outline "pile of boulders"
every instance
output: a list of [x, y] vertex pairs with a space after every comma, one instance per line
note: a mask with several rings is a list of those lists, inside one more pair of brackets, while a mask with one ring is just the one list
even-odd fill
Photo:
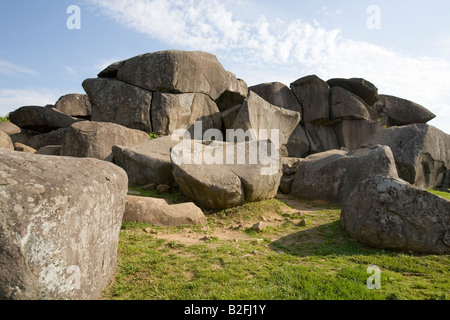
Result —
[[[82, 299], [97, 298], [114, 273], [120, 224], [123, 220], [165, 225], [203, 224], [207, 221], [200, 208], [217, 210], [271, 198], [279, 191], [297, 198], [325, 201], [342, 205], [342, 225], [353, 238], [373, 246], [419, 252], [450, 253], [450, 202], [422, 189], [450, 187], [450, 136], [426, 123], [435, 117], [430, 111], [411, 101], [378, 93], [376, 86], [365, 79], [332, 79], [325, 81], [314, 75], [303, 77], [287, 86], [279, 82], [265, 83], [248, 87], [245, 81], [226, 71], [213, 54], [172, 50], [145, 54], [112, 64], [94, 78], [85, 80], [82, 85], [87, 94], [69, 94], [62, 97], [53, 105], [22, 107], [9, 114], [10, 122], [0, 123], [0, 232], [0, 264], [7, 267], [0, 269], [0, 298], [21, 299]], [[180, 205], [169, 204], [163, 200], [127, 195], [127, 185], [152, 186], [160, 191], [178, 189], [193, 202]]]

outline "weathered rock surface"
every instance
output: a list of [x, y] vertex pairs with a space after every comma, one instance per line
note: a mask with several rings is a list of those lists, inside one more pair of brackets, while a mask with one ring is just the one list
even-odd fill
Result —
[[362, 181], [347, 199], [343, 207], [341, 215], [341, 224], [351, 237], [365, 244], [375, 247], [422, 253], [434, 253], [441, 254], [450, 252], [450, 201], [415, 187], [402, 180], [383, 176], [375, 176]]
[[299, 79], [289, 85], [297, 98], [303, 110], [302, 119], [304, 123], [312, 122], [319, 123], [323, 123], [329, 121], [330, 117], [330, 108], [329, 104], [330, 88], [326, 82], [314, 75], [310, 75]]
[[320, 125], [310, 122], [305, 124], [305, 128], [311, 139], [315, 147], [317, 152], [322, 152], [326, 151], [340, 148], [338, 139], [337, 138], [336, 133], [333, 126]]
[[207, 223], [206, 218], [202, 210], [193, 203], [186, 203], [170, 205], [163, 199], [132, 196], [128, 195], [126, 199], [126, 207], [123, 219], [124, 222], [133, 222], [148, 223], [153, 225], [170, 226], [193, 225], [203, 225]]
[[241, 105], [237, 105], [233, 107], [221, 112], [222, 121], [223, 125], [223, 129], [231, 129], [235, 120], [239, 113], [240, 109], [243, 106]]
[[55, 109], [63, 113], [73, 117], [88, 119], [88, 121], [91, 117], [91, 104], [88, 96], [84, 94], [68, 94], [63, 96], [57, 101], [55, 105]]
[[10, 113], [10, 121], [23, 129], [29, 129], [43, 133], [49, 132], [61, 128], [66, 128], [79, 120], [69, 116], [53, 108], [34, 106], [25, 106], [27, 107], [22, 107]]
[[100, 122], [109, 122], [119, 124], [134, 129], [145, 131], [149, 133], [152, 131], [150, 116], [150, 112], [152, 100], [152, 93], [148, 91], [114, 79], [99, 78], [97, 79], [88, 79], [83, 82], [83, 87], [88, 95], [92, 105], [92, 116], [90, 120]]
[[425, 124], [415, 124], [406, 126], [388, 128], [377, 133], [370, 138], [367, 142], [368, 145], [376, 144], [387, 145], [392, 149], [400, 178], [418, 187], [427, 189], [437, 187], [442, 185], [445, 173], [450, 167], [450, 136], [442, 131], [432, 126]]
[[110, 123], [83, 121], [75, 124], [70, 127], [67, 133], [64, 141], [61, 147], [61, 155], [75, 157], [88, 157], [102, 160], [111, 161], [113, 157], [112, 152], [112, 147], [116, 145], [129, 146], [133, 146], [148, 141], [148, 136], [145, 132], [128, 128], [117, 124]]
[[289, 157], [295, 157], [300, 158], [316, 152], [316, 148], [314, 143], [312, 139], [303, 126], [299, 124], [289, 138], [286, 146]]
[[123, 170], [112, 164], [92, 159], [80, 159], [46, 156], [0, 150], [0, 243], [0, 299], [33, 300], [52, 299], [98, 299], [115, 273], [119, 233], [125, 206], [125, 198], [127, 190], [127, 177]]
[[10, 136], [1, 130], [0, 131], [0, 149], [13, 150], [14, 150], [14, 146]]
[[343, 204], [353, 190], [360, 182], [368, 177], [379, 175], [384, 175], [398, 178], [394, 160], [391, 150], [385, 146], [374, 146], [370, 148], [362, 149], [349, 152], [337, 150], [332, 150], [307, 157], [303, 161], [299, 163], [292, 187], [291, 195], [304, 199], [315, 200], [321, 200], [337, 204]]
[[270, 104], [255, 93], [250, 91], [248, 98], [244, 102], [232, 126], [234, 130], [242, 129], [244, 132], [250, 129], [253, 129], [252, 139], [259, 140], [259, 130], [264, 129], [267, 134], [265, 137], [261, 137], [261, 139], [269, 139], [272, 135], [272, 129], [275, 129], [279, 131], [279, 142], [280, 146], [285, 145], [300, 121], [300, 113], [281, 108]]
[[204, 94], [198, 93], [176, 94], [171, 94], [155, 92], [153, 95], [153, 100], [151, 114], [153, 130], [157, 135], [169, 135], [178, 129], [186, 129], [190, 131], [192, 136], [194, 133], [193, 126], [196, 121], [201, 121], [202, 125], [202, 134], [209, 129], [222, 129], [222, 120], [219, 109], [213, 100]]
[[216, 101], [218, 107], [221, 112], [233, 107], [237, 105], [241, 105], [247, 96], [248, 94], [248, 87], [245, 81], [241, 79], [237, 79], [235, 75], [231, 72], [227, 72], [228, 76], [228, 84], [227, 88]]
[[335, 78], [327, 81], [328, 85], [332, 88], [336, 87], [340, 87], [346, 90], [351, 92], [360, 97], [370, 106], [374, 105], [379, 99], [378, 88], [372, 83], [364, 79], [360, 78], [343, 79], [341, 78]]
[[370, 120], [369, 110], [368, 112], [369, 107], [365, 101], [361, 98], [354, 94], [342, 88], [338, 87], [331, 88], [331, 102], [332, 100], [331, 109], [332, 119], [357, 119]]
[[302, 115], [302, 108], [295, 95], [287, 86], [279, 82], [273, 82], [269, 83], [265, 83], [250, 87], [249, 90], [254, 92], [262, 98], [271, 104], [289, 110], [298, 112]]
[[381, 123], [375, 121], [365, 120], [344, 120], [336, 125], [335, 128], [336, 136], [339, 143], [339, 147], [344, 147], [349, 150], [355, 150], [361, 148], [367, 141], [371, 136], [384, 129]]
[[166, 136], [142, 143], [132, 147], [116, 146], [113, 147], [113, 162], [124, 169], [127, 173], [129, 179], [129, 183], [143, 186], [152, 183], [156, 185], [163, 184], [173, 186], [175, 182], [172, 172], [171, 153], [171, 148], [177, 145], [180, 141], [172, 141], [170, 136]]
[[117, 74], [120, 67], [121, 68], [125, 62], [125, 60], [121, 61], [119, 61], [112, 64], [107, 67], [98, 74], [98, 77], [101, 78], [117, 78]]
[[0, 130], [4, 132], [10, 136], [14, 134], [17, 134], [21, 132], [21, 128], [16, 125], [8, 121], [4, 122], [0, 122]]
[[[281, 162], [277, 149], [273, 148], [274, 145], [266, 141], [254, 141], [238, 144], [218, 142], [205, 143], [185, 141], [172, 150], [173, 174], [175, 179], [184, 195], [210, 209], [221, 209], [241, 205], [247, 202], [253, 202], [268, 199], [274, 197], [278, 189], [281, 176]], [[262, 146], [262, 150], [269, 150], [265, 156], [258, 155], [258, 146]], [[249, 154], [254, 157], [251, 162], [249, 159]]]
[[394, 125], [399, 126], [412, 124], [419, 123], [425, 123], [437, 117], [431, 112], [424, 107], [418, 104], [408, 100], [392, 96], [386, 95], [380, 95], [380, 100], [377, 104], [377, 108], [379, 113], [387, 115], [389, 126], [393, 126]]
[[228, 73], [223, 67], [214, 55], [208, 53], [196, 51], [192, 52], [173, 50], [145, 54], [126, 60], [122, 66], [118, 67], [117, 79], [132, 85], [152, 91], [166, 92], [171, 93], [203, 93], [208, 95], [215, 101], [228, 87]]

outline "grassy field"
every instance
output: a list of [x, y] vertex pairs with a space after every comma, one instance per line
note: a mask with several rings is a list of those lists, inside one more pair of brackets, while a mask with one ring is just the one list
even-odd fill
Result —
[[[331, 300], [374, 300], [378, 299], [439, 300], [450, 300], [450, 255], [420, 255], [369, 248], [349, 238], [339, 225], [340, 208], [313, 203], [306, 203], [280, 196], [274, 199], [217, 212], [207, 212], [208, 226], [161, 227], [134, 223], [124, 223], [120, 235], [118, 263], [115, 279], [104, 294], [103, 299], [198, 300], [262, 300], [322, 299]], [[367, 285], [369, 265], [377, 265], [381, 270], [381, 290], [368, 290]], [[258, 221], [268, 225], [264, 231], [258, 233], [251, 228]], [[173, 202], [185, 201], [179, 192], [167, 197]], [[143, 196], [159, 196], [152, 192], [146, 192]], [[448, 192], [442, 195], [448, 197]]]

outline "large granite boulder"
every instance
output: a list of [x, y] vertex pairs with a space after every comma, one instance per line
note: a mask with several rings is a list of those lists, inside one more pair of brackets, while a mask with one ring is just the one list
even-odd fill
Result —
[[113, 157], [112, 152], [112, 147], [116, 145], [127, 146], [133, 146], [149, 140], [148, 136], [146, 132], [132, 129], [117, 124], [98, 122], [85, 121], [74, 124], [70, 127], [67, 133], [64, 141], [61, 147], [61, 156], [82, 157], [89, 157], [107, 161], [111, 161]]
[[92, 105], [92, 116], [90, 120], [100, 122], [107, 122], [116, 123], [134, 129], [145, 131], [149, 133], [152, 132], [150, 113], [152, 98], [152, 93], [148, 91], [114, 79], [99, 78], [97, 79], [88, 79], [83, 82], [83, 87], [88, 95]]
[[375, 134], [367, 141], [367, 145], [380, 144], [389, 146], [392, 150], [400, 178], [418, 187], [427, 189], [441, 186], [444, 180], [444, 175], [446, 171], [450, 169], [450, 136], [442, 131], [432, 126], [425, 124], [415, 124], [405, 126], [388, 128]]
[[222, 120], [220, 112], [214, 101], [209, 96], [199, 93], [173, 94], [156, 92], [153, 95], [153, 101], [151, 111], [151, 115], [153, 130], [157, 135], [169, 135], [178, 129], [190, 129], [191, 135], [194, 135], [193, 126], [196, 121], [202, 121], [202, 133], [209, 129], [222, 129]]
[[367, 141], [370, 137], [380, 131], [384, 130], [383, 125], [377, 121], [365, 120], [343, 120], [335, 126], [335, 132], [339, 143], [339, 147], [344, 147], [349, 150], [355, 150], [361, 148]]
[[374, 247], [422, 253], [429, 253], [446, 254], [450, 253], [450, 201], [415, 187], [402, 180], [384, 176], [375, 176], [362, 181], [345, 201], [341, 215], [341, 224], [351, 237], [363, 243]]
[[338, 87], [331, 88], [331, 119], [345, 119], [370, 120], [369, 107], [363, 99], [356, 95], [342, 88]]
[[157, 91], [171, 93], [203, 93], [208, 95], [214, 100], [218, 99], [223, 92], [228, 88], [228, 73], [223, 67], [214, 55], [208, 53], [196, 51], [192, 52], [175, 50], [170, 50], [141, 55], [127, 60], [120, 66], [118, 66], [117, 79], [132, 85], [152, 91]]
[[126, 199], [126, 205], [123, 220], [125, 222], [133, 222], [146, 223], [154, 225], [169, 226], [196, 225], [205, 225], [207, 221], [205, 216], [201, 209], [191, 202], [179, 204], [170, 205], [163, 199], [144, 197], [140, 197], [128, 195]]
[[94, 159], [80, 159], [38, 155], [0, 150], [0, 249], [0, 299], [34, 300], [85, 299], [98, 299], [113, 277], [116, 267], [118, 243], [127, 190], [127, 177], [124, 171], [115, 165]]
[[226, 89], [216, 101], [217, 106], [221, 112], [233, 107], [237, 105], [241, 105], [247, 96], [248, 94], [248, 87], [245, 81], [241, 79], [236, 78], [234, 74], [230, 72], [227, 72], [228, 76], [228, 85]]
[[335, 78], [327, 81], [328, 85], [332, 88], [336, 87], [340, 87], [346, 90], [351, 92], [360, 97], [370, 106], [374, 105], [379, 99], [378, 88], [372, 83], [364, 79], [360, 78], [343, 79], [341, 78]]
[[60, 111], [70, 116], [90, 120], [91, 116], [91, 104], [88, 96], [84, 94], [68, 94], [63, 96], [57, 101], [55, 105], [55, 109]]
[[305, 128], [308, 135], [311, 139], [311, 144], [314, 144], [317, 152], [324, 152], [329, 150], [338, 149], [340, 148], [339, 142], [335, 131], [333, 126], [323, 125], [318, 124], [311, 122], [305, 123]]
[[382, 175], [398, 177], [393, 156], [389, 147], [383, 146], [375, 146], [348, 152], [337, 150], [332, 150], [325, 152], [312, 155], [306, 158], [297, 166], [292, 187], [291, 195], [300, 198], [310, 200], [321, 200], [337, 204], [343, 204], [355, 187], [362, 181], [369, 177], [377, 175]]
[[66, 128], [79, 120], [69, 116], [53, 108], [49, 107], [30, 106], [22, 107], [10, 113], [10, 121], [23, 129], [28, 129], [44, 133], [52, 131], [61, 128]]
[[46, 146], [51, 145], [61, 145], [65, 139], [66, 134], [69, 128], [62, 128], [46, 133], [41, 133], [31, 130], [22, 130], [19, 134], [15, 134], [11, 135], [11, 138], [14, 143], [21, 143], [29, 146], [37, 150]]
[[130, 184], [143, 186], [152, 183], [156, 185], [163, 184], [173, 186], [175, 182], [172, 172], [171, 153], [171, 148], [175, 147], [180, 141], [173, 141], [170, 136], [166, 136], [141, 143], [135, 146], [126, 147], [124, 146], [113, 146], [113, 162], [124, 169], [127, 173]]
[[386, 115], [388, 122], [388, 126], [399, 126], [412, 124], [419, 123], [425, 123], [437, 117], [431, 112], [424, 107], [418, 104], [408, 100], [392, 96], [386, 95], [380, 95], [380, 100], [376, 105], [378, 112], [382, 115]]
[[0, 131], [0, 149], [13, 150], [14, 150], [14, 146], [10, 136], [1, 130]]
[[244, 143], [206, 142], [195, 142], [184, 140], [172, 150], [171, 157], [173, 165], [173, 174], [175, 179], [184, 195], [209, 209], [222, 209], [241, 205], [247, 202], [255, 202], [275, 197], [279, 186], [281, 175], [281, 160], [279, 156], [279, 150], [269, 141], [252, 141]]
[[289, 157], [293, 157], [300, 158], [305, 157], [310, 154], [316, 153], [317, 151], [316, 147], [311, 137], [302, 124], [299, 124], [290, 136], [286, 145], [286, 149]]
[[311, 75], [299, 79], [289, 85], [297, 98], [303, 110], [302, 119], [304, 123], [312, 122], [317, 123], [327, 123], [330, 119], [330, 108], [329, 104], [330, 88], [327, 83], [315, 75]]
[[[247, 130], [252, 129], [252, 138], [256, 140], [261, 139], [270, 139], [273, 129], [278, 130], [279, 136], [279, 145], [281, 146], [287, 143], [289, 138], [299, 123], [301, 116], [299, 112], [292, 111], [272, 105], [263, 99], [254, 92], [250, 91], [248, 97], [239, 110], [231, 129], [247, 131]], [[260, 138], [259, 135], [261, 129], [265, 131], [267, 135]]]
[[279, 82], [272, 82], [270, 83], [264, 83], [249, 87], [249, 90], [254, 92], [271, 104], [279, 107], [298, 112], [302, 115], [302, 108], [295, 95], [287, 86]]

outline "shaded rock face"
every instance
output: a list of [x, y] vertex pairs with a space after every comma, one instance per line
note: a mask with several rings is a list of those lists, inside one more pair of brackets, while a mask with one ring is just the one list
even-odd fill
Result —
[[313, 123], [305, 123], [305, 127], [310, 137], [312, 142], [316, 148], [316, 152], [324, 152], [329, 150], [338, 149], [340, 148], [338, 139], [335, 131], [333, 126], [320, 125]]
[[65, 138], [68, 128], [62, 128], [50, 132], [41, 134], [41, 133], [30, 130], [22, 130], [21, 133], [11, 135], [11, 138], [14, 143], [21, 143], [31, 147], [37, 150], [46, 146], [51, 145], [61, 145]]
[[287, 86], [279, 82], [274, 82], [270, 83], [265, 83], [250, 87], [249, 90], [254, 92], [262, 98], [271, 104], [289, 110], [298, 112], [302, 115], [302, 108], [295, 95]]
[[244, 102], [238, 113], [234, 122], [231, 128], [236, 130], [241, 129], [245, 131], [253, 129], [252, 139], [259, 140], [259, 130], [262, 129], [267, 132], [267, 136], [260, 139], [269, 139], [272, 135], [272, 129], [275, 129], [279, 131], [279, 145], [285, 145], [300, 121], [300, 113], [277, 107], [269, 103], [250, 90], [248, 98]]
[[0, 221], [0, 291], [0, 299], [34, 300], [49, 299], [98, 299], [114, 275], [116, 264], [119, 233], [125, 206], [125, 198], [127, 191], [127, 176], [123, 170], [112, 164], [92, 159], [80, 159], [46, 156], [0, 150]]
[[192, 52], [173, 50], [169, 50], [141, 55], [127, 60], [120, 66], [118, 66], [117, 79], [132, 85], [152, 91], [156, 91], [170, 93], [203, 93], [208, 95], [214, 100], [218, 99], [223, 92], [228, 88], [229, 75], [214, 55], [208, 53], [196, 51]]
[[344, 79], [340, 78], [335, 78], [327, 81], [328, 84], [331, 88], [338, 87], [342, 88], [360, 97], [370, 106], [374, 105], [379, 99], [378, 88], [373, 84], [365, 79], [359, 78]]
[[248, 94], [249, 89], [245, 81], [241, 79], [237, 79], [235, 75], [231, 72], [227, 72], [228, 76], [228, 84], [227, 88], [216, 101], [218, 107], [221, 112], [238, 105], [242, 104]]
[[207, 221], [205, 216], [201, 209], [197, 207], [194, 203], [187, 203], [170, 205], [163, 199], [132, 196], [128, 195], [126, 199], [126, 207], [123, 219], [123, 221], [132, 222], [148, 223], [153, 225], [170, 226], [193, 225], [205, 225]]
[[325, 152], [316, 154], [308, 157], [298, 164], [292, 187], [291, 195], [301, 198], [311, 200], [322, 200], [332, 203], [343, 204], [353, 190], [360, 182], [368, 177], [379, 175], [391, 176], [397, 178], [398, 176], [392, 152], [389, 147], [383, 146], [374, 146], [372, 147], [348, 152], [337, 150], [332, 150]]
[[43, 147], [36, 151], [36, 154], [47, 155], [53, 155], [58, 156], [60, 155], [61, 145], [49, 145], [44, 147]]
[[172, 141], [171, 137], [167, 136], [144, 142], [133, 147], [117, 146], [113, 146], [113, 162], [125, 170], [129, 178], [129, 183], [133, 185], [139, 185], [143, 186], [152, 183], [156, 185], [163, 184], [173, 186], [175, 182], [172, 172], [171, 153], [171, 149], [177, 145], [180, 141]]
[[356, 150], [362, 147], [367, 141], [370, 137], [378, 132], [380, 132], [384, 129], [381, 123], [375, 121], [367, 120], [344, 120], [336, 125], [335, 130], [336, 135], [340, 148], [344, 147], [349, 150]]
[[11, 122], [23, 129], [29, 129], [43, 133], [49, 132], [61, 128], [66, 128], [79, 120], [69, 116], [53, 108], [42, 107], [36, 106], [26, 106], [18, 109], [10, 113], [10, 118]]
[[346, 90], [339, 87], [335, 87], [331, 89], [331, 97], [332, 101], [331, 108], [332, 119], [345, 119], [370, 120], [369, 107], [365, 101], [361, 98], [354, 94]]
[[8, 121], [6, 122], [0, 122], [0, 130], [4, 132], [10, 136], [14, 134], [17, 134], [21, 132], [21, 128], [16, 125]]
[[[183, 140], [181, 144], [172, 149], [171, 157], [173, 165], [173, 174], [175, 179], [184, 195], [209, 209], [221, 209], [241, 205], [247, 202], [253, 202], [268, 199], [274, 197], [278, 189], [281, 176], [281, 163], [277, 149], [268, 141], [254, 141], [242, 143], [206, 142], [202, 143]], [[258, 154], [258, 150], [262, 150], [258, 158], [253, 158]], [[266, 151], [265, 157], [260, 156]]]
[[148, 136], [145, 132], [127, 128], [117, 124], [85, 121], [74, 124], [70, 127], [67, 133], [64, 141], [61, 147], [61, 155], [75, 157], [89, 157], [107, 161], [111, 161], [113, 157], [112, 152], [112, 147], [116, 145], [129, 146], [133, 146], [148, 140]]
[[93, 105], [92, 116], [91, 120], [98, 122], [109, 122], [119, 124], [134, 129], [145, 131], [151, 133], [152, 129], [150, 117], [150, 112], [152, 100], [152, 93], [146, 90], [112, 79], [99, 78], [97, 79], [88, 79], [83, 82], [83, 87], [87, 93]]
[[14, 146], [10, 136], [1, 130], [0, 131], [0, 149], [13, 150], [14, 150]]
[[415, 187], [402, 180], [383, 176], [375, 176], [361, 182], [347, 199], [343, 207], [341, 215], [341, 224], [351, 237], [365, 244], [375, 247], [422, 253], [434, 253], [441, 254], [450, 252], [450, 201]]
[[303, 110], [302, 119], [305, 123], [312, 122], [319, 124], [329, 121], [330, 117], [330, 108], [329, 104], [330, 88], [326, 82], [314, 75], [310, 75], [299, 79], [289, 85], [297, 98]]
[[380, 144], [389, 146], [392, 150], [400, 178], [418, 187], [426, 189], [443, 186], [445, 173], [450, 167], [450, 136], [436, 128], [425, 124], [415, 124], [401, 127], [392, 127], [379, 132], [371, 137], [367, 142], [368, 145], [375, 144]]
[[386, 95], [380, 95], [380, 100], [376, 106], [380, 114], [387, 116], [387, 122], [388, 126], [399, 126], [412, 124], [419, 123], [425, 123], [435, 118], [436, 116], [424, 107], [418, 104], [408, 100], [392, 96]]
[[82, 118], [90, 121], [91, 115], [91, 104], [88, 96], [83, 94], [68, 94], [63, 96], [57, 101], [55, 105], [55, 109], [63, 113], [73, 117]]
[[154, 95], [151, 113], [152, 117], [152, 123], [154, 132], [159, 135], [169, 135], [178, 129], [188, 129], [193, 137], [194, 132], [192, 127], [197, 120], [202, 122], [202, 134], [209, 129], [213, 129], [222, 130], [222, 118], [219, 110], [216, 104], [207, 95], [199, 93], [171, 94], [156, 92]]

